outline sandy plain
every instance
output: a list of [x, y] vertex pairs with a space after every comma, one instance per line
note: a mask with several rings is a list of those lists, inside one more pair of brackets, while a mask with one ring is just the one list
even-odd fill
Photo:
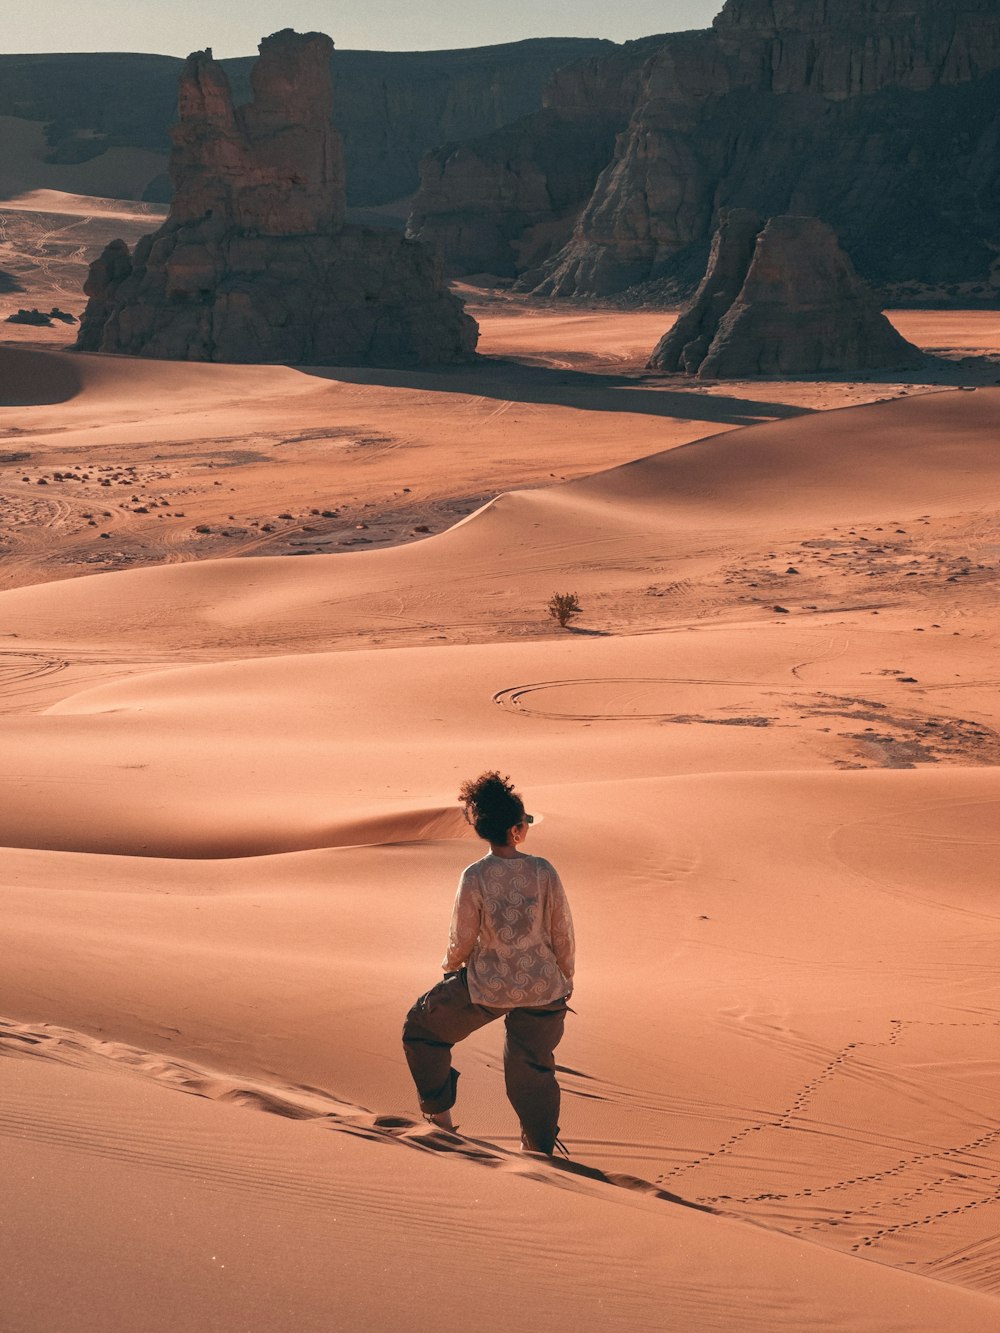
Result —
[[[1000, 1312], [1000, 1036], [996, 886], [1000, 801], [996, 599], [1000, 548], [1000, 319], [995, 312], [900, 312], [898, 327], [941, 359], [910, 381], [692, 385], [641, 371], [665, 315], [521, 306], [501, 293], [471, 292], [485, 356], [475, 367], [420, 373], [164, 364], [65, 352], [66, 332], [0, 324], [0, 784], [0, 1141], [6, 1185], [0, 1301], [4, 1329], [457, 1329], [482, 1320], [553, 1329], [993, 1330]], [[408, 1003], [435, 980], [458, 872], [480, 852], [454, 805], [459, 780], [489, 765], [513, 773], [538, 818], [531, 845], [560, 867], [577, 919], [581, 970], [560, 1063], [568, 1164], [524, 1160], [503, 1093], [499, 1033], [488, 1028], [464, 1044], [458, 1138], [420, 1122], [397, 1038]], [[95, 217], [93, 200], [23, 195], [2, 210], [21, 304], [65, 303], [89, 250], [56, 236], [60, 218]], [[585, 615], [562, 632], [543, 613], [553, 590], [576, 590]], [[148, 229], [148, 212], [111, 201], [117, 229]], [[55, 219], [43, 247], [22, 244], [40, 218]]]

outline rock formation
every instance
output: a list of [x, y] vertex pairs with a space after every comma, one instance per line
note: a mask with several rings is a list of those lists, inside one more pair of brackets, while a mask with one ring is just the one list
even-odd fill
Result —
[[798, 213], [819, 216], [833, 225], [862, 271], [899, 301], [913, 283], [913, 297], [970, 295], [991, 301], [1000, 295], [996, 245], [1000, 222], [1000, 5], [987, 0], [729, 0], [710, 32], [670, 36], [647, 65], [631, 123], [581, 216], [572, 239], [553, 263], [541, 290], [548, 294], [604, 294], [667, 277], [688, 248], [706, 245], [720, 207], [747, 206], [767, 215]]
[[460, 142], [489, 133], [539, 110], [543, 104], [543, 92], [554, 72], [572, 62], [602, 51], [614, 52], [614, 44], [600, 39], [549, 38], [455, 51], [403, 52], [335, 51], [332, 67], [339, 97], [334, 120], [344, 139], [348, 173], [348, 201], [351, 206], [377, 205], [412, 195], [419, 186], [421, 157], [441, 144]]
[[[819, 216], [832, 225], [863, 276], [895, 305], [1000, 303], [1000, 4], [984, 0], [728, 0], [711, 30], [658, 36], [623, 45], [547, 40], [465, 51], [404, 53], [335, 52], [332, 58], [339, 94], [333, 117], [344, 135], [349, 204], [363, 207], [395, 201], [418, 186], [418, 157], [429, 150], [411, 220], [411, 234], [436, 244], [453, 271], [494, 271], [544, 295], [614, 295], [669, 302], [692, 291], [703, 271], [720, 207], [749, 207], [767, 216], [789, 213]], [[52, 161], [75, 162], [119, 145], [164, 149], [180, 62], [164, 57], [97, 53], [73, 55], [0, 55], [0, 114], [45, 121]], [[249, 92], [249, 60], [221, 62], [241, 101]], [[166, 201], [171, 184], [157, 175], [144, 197]]]
[[505, 278], [532, 272], [569, 240], [578, 216], [614, 149], [616, 136], [625, 129], [639, 89], [639, 77], [644, 62], [663, 39], [651, 38], [574, 62], [553, 76], [545, 93], [543, 110], [478, 138], [446, 143], [427, 154], [420, 166], [420, 186], [409, 218], [408, 235], [434, 244], [454, 273], [488, 272]]
[[226, 73], [207, 51], [193, 54], [184, 65], [178, 98], [179, 120], [172, 133], [171, 172], [175, 193], [169, 217], [157, 233], [143, 238], [131, 255], [123, 241], [113, 241], [92, 266], [84, 291], [90, 297], [76, 345], [84, 349], [175, 359], [316, 364], [454, 361], [473, 353], [477, 328], [443, 284], [439, 264], [420, 246], [391, 233], [345, 225], [345, 182], [340, 138], [332, 126], [331, 40], [321, 34], [298, 35], [287, 29], [264, 40], [251, 78], [253, 101], [236, 108]]
[[[334, 50], [331, 66], [337, 92], [334, 122], [343, 139], [350, 207], [379, 205], [413, 194], [419, 183], [419, 159], [438, 144], [482, 136], [541, 108], [543, 90], [553, 72], [572, 61], [615, 46], [600, 39], [546, 38], [464, 50], [404, 52]], [[91, 159], [116, 148], [142, 148], [166, 155], [182, 61], [173, 57], [108, 52], [57, 54], [0, 54], [0, 114], [45, 122], [49, 162], [74, 163]], [[252, 57], [221, 60], [238, 102], [249, 100]], [[172, 188], [165, 170], [153, 166], [143, 198], [169, 203]], [[35, 188], [44, 181], [20, 181], [21, 188]]]
[[334, 43], [322, 34], [297, 35], [287, 29], [264, 40], [250, 78], [253, 100], [236, 110], [227, 74], [207, 50], [189, 56], [178, 90], [178, 122], [172, 132], [171, 172], [175, 189], [170, 218], [179, 224], [210, 219], [234, 228], [275, 236], [321, 233], [340, 228], [345, 221], [346, 199], [342, 144], [332, 124], [333, 90], [329, 67]]
[[923, 353], [898, 335], [859, 276], [830, 228], [815, 217], [778, 216], [765, 223], [750, 210], [736, 209], [723, 212], [713, 243], [708, 270], [690, 306], [660, 341], [649, 360], [649, 368], [668, 372], [683, 371], [703, 379], [807, 375], [915, 368], [925, 363]]
[[[1000, 298], [1000, 4], [986, 0], [729, 0], [710, 31], [669, 34], [637, 45], [628, 77], [621, 77], [629, 49], [595, 58], [557, 74], [546, 98], [561, 125], [584, 122], [567, 90], [576, 70], [587, 70], [587, 117], [620, 131], [616, 146], [580, 199], [562, 198], [548, 214], [540, 210], [552, 157], [553, 125], [541, 113], [520, 124], [506, 142], [502, 131], [430, 160], [413, 211], [414, 234], [439, 241], [449, 261], [467, 272], [485, 269], [521, 274], [521, 285], [542, 295], [611, 295], [636, 287], [635, 298], [672, 301], [679, 290], [688, 293], [701, 275], [720, 207], [748, 207], [768, 216], [790, 213], [819, 216], [832, 225], [862, 274], [895, 303], [957, 302], [995, 304]], [[556, 252], [539, 276], [531, 228], [550, 227]], [[603, 130], [578, 161], [582, 179], [593, 174], [593, 158], [613, 137]], [[580, 152], [567, 135], [564, 158]]]

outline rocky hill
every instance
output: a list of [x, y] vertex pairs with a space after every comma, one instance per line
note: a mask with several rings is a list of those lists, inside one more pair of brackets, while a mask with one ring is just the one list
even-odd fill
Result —
[[168, 216], [157, 232], [142, 237], [132, 251], [121, 239], [112, 240], [91, 267], [85, 289], [89, 298], [77, 341], [79, 349], [167, 359], [306, 364], [429, 364], [468, 359], [474, 351], [478, 328], [444, 284], [439, 263], [424, 247], [392, 232], [347, 223], [344, 153], [340, 133], [335, 129], [330, 37], [320, 33], [299, 34], [287, 28], [264, 39], [249, 77], [250, 99], [235, 98], [226, 72], [209, 50], [192, 54], [182, 66], [169, 166], [175, 193]]
[[777, 217], [766, 221], [747, 209], [722, 210], [706, 274], [692, 302], [655, 347], [647, 367], [669, 373], [683, 372], [704, 379], [855, 374], [894, 369], [915, 369], [925, 364], [925, 356], [897, 332], [859, 277], [828, 226], [814, 217]]
[[[412, 222], [414, 233], [439, 241], [447, 258], [468, 271], [490, 268], [521, 273], [522, 285], [546, 295], [606, 296], [631, 290], [639, 297], [675, 298], [689, 290], [702, 274], [720, 208], [745, 206], [765, 215], [815, 215], [834, 227], [862, 275], [886, 298], [899, 302], [954, 301], [996, 303], [1000, 291], [1000, 5], [984, 0], [729, 0], [711, 30], [667, 35], [636, 51], [638, 68], [616, 78], [625, 51], [591, 61], [591, 120], [629, 121], [581, 206], [553, 197], [553, 212], [569, 236], [538, 273], [538, 252], [521, 255], [523, 239], [537, 223], [528, 207], [512, 227], [512, 206], [548, 180], [553, 112], [569, 123], [560, 108], [569, 70], [558, 77], [546, 97], [549, 110], [508, 131], [511, 154], [501, 152], [503, 132], [428, 159]], [[495, 198], [493, 217], [507, 244], [501, 254], [482, 209], [476, 219], [481, 249], [465, 243], [470, 235], [470, 164], [474, 164], [475, 198]], [[593, 171], [593, 153], [577, 160], [582, 176]]]
[[[336, 121], [344, 141], [351, 205], [380, 205], [416, 190], [420, 157], [441, 142], [481, 135], [540, 108], [546, 82], [562, 65], [614, 45], [600, 40], [555, 38], [463, 50], [412, 53], [335, 51], [331, 62], [337, 94]], [[0, 55], [0, 113], [45, 123], [50, 160], [63, 163], [85, 161], [113, 147], [138, 147], [163, 152], [165, 165], [183, 61], [170, 57], [125, 53]], [[254, 61], [251, 57], [222, 61], [238, 100], [249, 98], [249, 74]], [[146, 198], [168, 201], [170, 184], [164, 171], [146, 190]]]

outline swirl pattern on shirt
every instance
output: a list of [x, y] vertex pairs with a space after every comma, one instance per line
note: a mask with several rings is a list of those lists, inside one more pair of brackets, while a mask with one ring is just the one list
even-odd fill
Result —
[[449, 971], [467, 965], [470, 995], [474, 1002], [493, 1008], [540, 1007], [553, 1003], [572, 991], [575, 947], [572, 919], [565, 892], [554, 867], [544, 858], [523, 854], [506, 859], [490, 854], [465, 869], [458, 888], [444, 967]]

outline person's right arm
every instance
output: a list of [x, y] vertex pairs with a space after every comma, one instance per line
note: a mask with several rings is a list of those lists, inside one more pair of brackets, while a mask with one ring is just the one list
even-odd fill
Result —
[[572, 989], [575, 969], [575, 935], [572, 917], [567, 897], [559, 876], [555, 869], [550, 867], [551, 875], [548, 897], [548, 923], [550, 940], [557, 964]]

